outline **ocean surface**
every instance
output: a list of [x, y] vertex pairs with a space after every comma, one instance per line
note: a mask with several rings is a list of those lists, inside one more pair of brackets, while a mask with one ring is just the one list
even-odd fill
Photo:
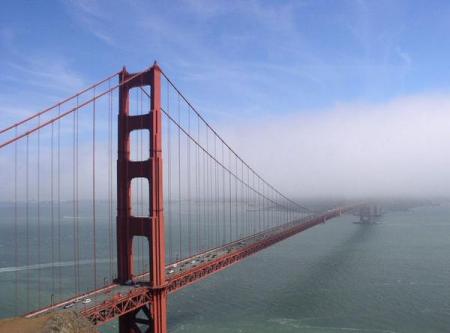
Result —
[[186, 289], [170, 298], [169, 326], [172, 332], [287, 332], [324, 333], [349, 332], [384, 333], [425, 333], [450, 332], [450, 206], [419, 207], [406, 211], [387, 212], [378, 224], [369, 226], [354, 224], [356, 217], [344, 216], [290, 238], [199, 284]]
[[[400, 211], [387, 211], [376, 225], [357, 225], [355, 216], [343, 216], [292, 237], [261, 252], [226, 270], [170, 296], [169, 301], [169, 332], [283, 332], [325, 333], [348, 332], [383, 333], [450, 333], [450, 204], [443, 204], [439, 206], [424, 206]], [[2, 317], [13, 314], [13, 293], [16, 271], [6, 268], [12, 266], [4, 257], [11, 251], [5, 226], [0, 232], [1, 255], [0, 280], [0, 313]], [[118, 324], [113, 322], [102, 328], [102, 332], [115, 332]], [[40, 298], [49, 297], [50, 290], [42, 290]], [[72, 271], [68, 262], [66, 272], [69, 278]], [[88, 265], [80, 274], [90, 274]], [[41, 268], [42, 279], [50, 278]], [[39, 270], [31, 269], [28, 273], [35, 274]], [[26, 269], [20, 272], [19, 279], [25, 273]], [[19, 293], [23, 302], [26, 295]], [[105, 270], [110, 266], [105, 262]]]

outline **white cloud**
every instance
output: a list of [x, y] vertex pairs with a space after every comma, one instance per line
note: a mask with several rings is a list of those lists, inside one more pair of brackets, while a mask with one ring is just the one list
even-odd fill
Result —
[[321, 196], [415, 196], [450, 195], [450, 160], [447, 155], [450, 150], [450, 132], [447, 127], [450, 122], [450, 96], [443, 94], [431, 94], [421, 96], [403, 97], [379, 105], [355, 104], [339, 105], [328, 110], [261, 119], [246, 119], [231, 128], [224, 127], [225, 135], [236, 149], [272, 183], [281, 190], [298, 197]]

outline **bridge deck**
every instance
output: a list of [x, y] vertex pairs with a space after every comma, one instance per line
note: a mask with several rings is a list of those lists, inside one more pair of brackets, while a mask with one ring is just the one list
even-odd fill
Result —
[[[320, 214], [306, 217], [227, 244], [207, 251], [166, 266], [167, 287], [169, 294], [219, 271], [271, 245], [328, 220], [355, 207], [351, 206], [329, 210]], [[81, 313], [89, 319], [94, 325], [100, 325], [112, 320], [121, 315], [137, 309], [151, 301], [151, 289], [146, 281], [148, 277], [148, 273], [136, 277], [135, 282], [131, 285], [112, 284], [100, 289], [72, 298], [51, 306], [30, 313], [25, 316], [30, 317], [54, 311], [64, 311], [67, 304], [73, 304], [69, 309]], [[87, 298], [92, 299], [87, 305], [82, 302]]]

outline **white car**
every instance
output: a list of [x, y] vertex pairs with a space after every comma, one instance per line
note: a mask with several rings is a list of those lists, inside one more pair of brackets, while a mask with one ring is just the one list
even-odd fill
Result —
[[91, 299], [89, 298], [85, 298], [87, 299], [84, 299], [82, 303], [85, 304], [87, 304], [91, 302]]

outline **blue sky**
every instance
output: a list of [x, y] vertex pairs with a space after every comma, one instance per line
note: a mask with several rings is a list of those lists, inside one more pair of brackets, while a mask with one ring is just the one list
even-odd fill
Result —
[[450, 161], [447, 153], [450, 149], [450, 132], [447, 127], [450, 122], [450, 1], [393, 0], [217, 1], [195, 0], [173, 1], [106, 0], [52, 1], [17, 1], [3, 1], [0, 16], [0, 102], [1, 124], [5, 125], [37, 111], [118, 70], [125, 64], [130, 71], [142, 70], [152, 64], [155, 59], [191, 101], [246, 160], [282, 190], [294, 196], [323, 195], [450, 195]]
[[151, 64], [155, 58], [201, 110], [212, 115], [245, 115], [305, 112], [352, 101], [373, 102], [386, 101], [399, 96], [435, 91], [448, 91], [450, 72], [449, 58], [450, 54], [450, 3], [446, 1], [355, 1], [202, 1], [197, 0], [175, 1], [112, 1], [96, 0], [56, 1], [8, 1], [2, 4], [0, 35], [1, 60], [0, 95], [2, 112], [37, 110], [126, 65], [131, 70], [139, 70]]

